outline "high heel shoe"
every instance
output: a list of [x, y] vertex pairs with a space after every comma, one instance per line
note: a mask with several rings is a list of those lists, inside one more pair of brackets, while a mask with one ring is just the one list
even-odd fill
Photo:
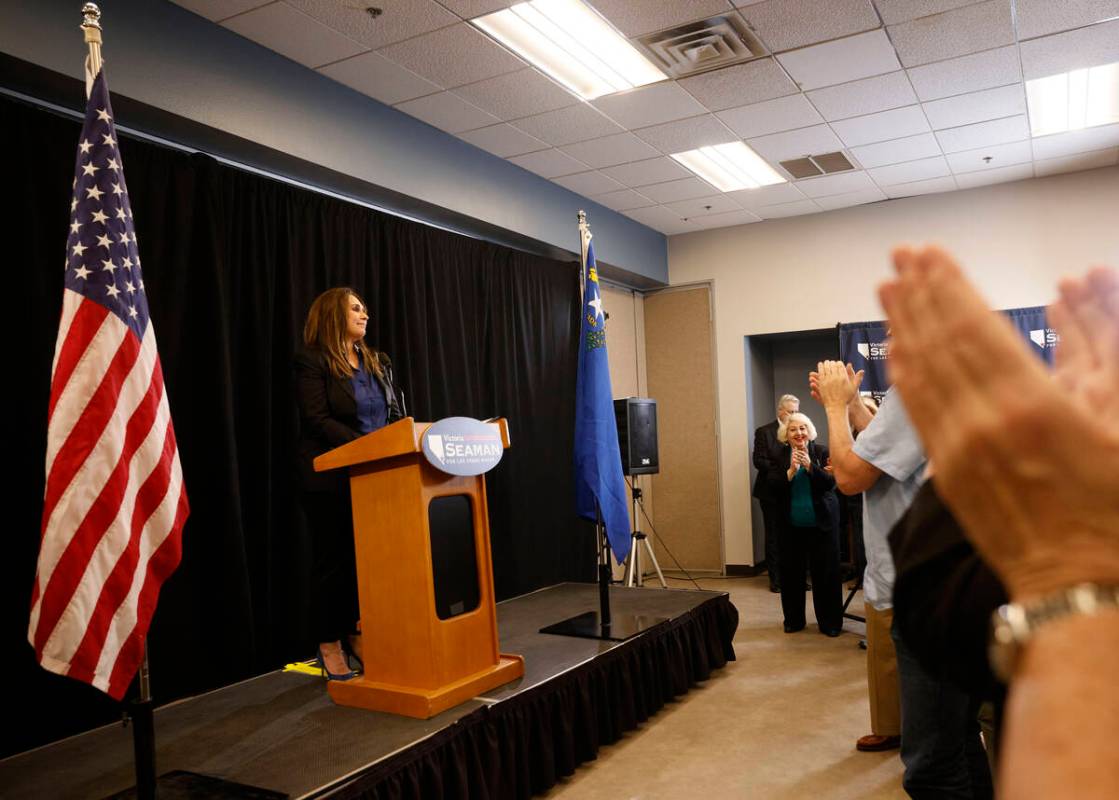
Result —
[[317, 662], [323, 676], [329, 681], [347, 681], [357, 677], [358, 673], [352, 670], [342, 673], [333, 673], [328, 670], [326, 666], [322, 651], [320, 646], [317, 656]]

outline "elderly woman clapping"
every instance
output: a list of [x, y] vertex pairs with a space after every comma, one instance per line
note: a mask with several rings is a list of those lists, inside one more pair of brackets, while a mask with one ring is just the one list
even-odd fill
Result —
[[805, 628], [805, 567], [810, 571], [813, 587], [813, 606], [820, 631], [829, 636], [838, 636], [842, 628], [842, 608], [838, 542], [839, 512], [834, 479], [828, 467], [828, 448], [815, 442], [817, 432], [811, 420], [802, 412], [789, 415], [778, 431], [777, 438], [785, 446], [779, 452], [784, 471], [777, 471], [770, 477], [772, 494], [777, 499], [781, 596], [785, 632], [794, 633]]

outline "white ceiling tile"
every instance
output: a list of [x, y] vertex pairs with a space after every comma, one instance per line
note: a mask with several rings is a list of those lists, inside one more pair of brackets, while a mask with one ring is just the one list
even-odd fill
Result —
[[689, 222], [699, 228], [704, 230], [749, 224], [762, 221], [760, 217], [748, 211], [740, 210], [718, 214], [707, 215], [691, 218]]
[[274, 0], [171, 0], [176, 4], [208, 19], [217, 22], [240, 13], [268, 4]]
[[627, 216], [658, 231], [671, 235], [699, 230], [696, 226], [682, 219], [679, 214], [663, 206], [652, 206], [647, 208], [641, 208], [622, 212]]
[[1119, 148], [1111, 148], [1106, 150], [1072, 155], [1051, 159], [1040, 160], [1035, 163], [1035, 170], [1037, 177], [1073, 172], [1116, 165], [1119, 161]]
[[304, 65], [312, 68], [353, 56], [367, 50], [367, 47], [346, 37], [284, 3], [274, 3], [228, 19], [221, 23], [224, 27], [258, 43]]
[[709, 114], [636, 130], [635, 134], [649, 144], [666, 154], [677, 153], [705, 146], [732, 142], [738, 140], [738, 136], [713, 115]]
[[464, 19], [470, 19], [508, 7], [522, 0], [440, 0], [441, 4]]
[[524, 69], [525, 63], [467, 23], [460, 23], [386, 47], [380, 51], [383, 55], [422, 76], [445, 87], [449, 88]]
[[664, 203], [701, 197], [711, 196], [715, 189], [709, 184], [697, 178], [692, 177], [683, 179], [641, 187], [641, 193], [660, 203]]
[[811, 198], [818, 198], [833, 195], [848, 193], [874, 188], [874, 184], [865, 171], [849, 171], [815, 178], [801, 180], [797, 182], [797, 187], [806, 195]]
[[1038, 160], [1046, 159], [1103, 149], [1119, 145], [1119, 124], [1113, 124], [1053, 135], [1033, 139], [1034, 158]]
[[831, 210], [882, 201], [888, 199], [886, 194], [880, 188], [874, 187], [853, 192], [817, 198], [815, 202], [824, 210]]
[[319, 72], [366, 95], [386, 104], [393, 104], [440, 91], [440, 87], [432, 83], [374, 52], [368, 52], [319, 68]]
[[874, 0], [884, 23], [888, 25], [893, 25], [915, 19], [940, 13], [975, 3], [978, 0]]
[[977, 122], [1022, 114], [1026, 113], [1025, 93], [1021, 82], [1011, 85], [928, 102], [924, 104], [925, 113], [934, 130], [961, 126]]
[[643, 142], [631, 133], [626, 132], [566, 146], [560, 149], [595, 168], [599, 168], [648, 159], [660, 155], [656, 149]]
[[496, 123], [500, 120], [449, 92], [442, 92], [397, 104], [395, 108], [443, 130], [453, 133], [458, 133]]
[[807, 199], [803, 193], [794, 185], [790, 183], [782, 183], [753, 189], [737, 191], [728, 193], [738, 204], [744, 208], [755, 210], [765, 206], [769, 206], [800, 201]]
[[920, 106], [914, 105], [834, 122], [830, 125], [847, 146], [855, 146], [910, 136], [929, 131], [930, 127]]
[[1022, 67], [1026, 81], [1078, 69], [1119, 62], [1119, 19], [1112, 21], [1024, 42], [1020, 44]]
[[1030, 163], [1024, 163], [999, 168], [956, 174], [956, 182], [960, 190], [982, 186], [1028, 179], [1034, 177], [1034, 165]]
[[1003, 118], [939, 131], [935, 134], [944, 153], [952, 153], [1011, 142], [1021, 141], [1030, 138], [1029, 126], [1025, 115]]
[[984, 147], [974, 150], [953, 153], [946, 156], [953, 173], [957, 174], [974, 171], [986, 170], [1031, 162], [1033, 158], [1032, 146], [1029, 140]]
[[1018, 50], [1017, 46], [1009, 46], [941, 62], [913, 68], [907, 71], [918, 96], [923, 102], [966, 93], [1011, 84], [1022, 80]]
[[590, 171], [559, 177], [552, 181], [570, 190], [586, 196], [606, 193], [620, 190], [624, 188], [620, 183], [599, 172]]
[[456, 94], [507, 121], [575, 105], [579, 103], [577, 98], [533, 69], [527, 69], [510, 73], [460, 87], [454, 90]]
[[794, 202], [762, 207], [755, 210], [756, 214], [764, 219], [772, 219], [804, 215], [818, 212], [822, 209], [812, 200], [804, 200]]
[[629, 130], [702, 114], [707, 110], [675, 82], [664, 82], [598, 98], [592, 105]]
[[605, 194], [593, 196], [591, 199], [600, 204], [617, 211], [622, 211], [654, 205], [652, 200], [631, 189], [623, 189]]
[[883, 30], [877, 30], [835, 41], [812, 46], [780, 55], [777, 59], [804, 91], [814, 89], [896, 71], [900, 66], [893, 47]]
[[610, 120], [588, 103], [579, 103], [563, 108], [514, 120], [512, 124], [530, 134], [555, 146], [560, 146], [621, 132], [623, 128]]
[[878, 17], [869, 0], [766, 0], [741, 9], [742, 14], [772, 52], [781, 52], [870, 30], [880, 27]]
[[811, 127], [769, 135], [750, 139], [748, 143], [755, 152], [774, 163], [788, 159], [833, 152], [843, 149], [843, 145], [827, 125], [818, 125]]
[[897, 198], [953, 191], [958, 188], [953, 177], [949, 176], [889, 186], [885, 191], [890, 198]]
[[741, 207], [725, 194], [665, 203], [666, 206], [679, 213], [686, 219], [713, 214], [718, 214], [741, 210]]
[[852, 148], [851, 153], [865, 169], [911, 161], [940, 155], [942, 151], [933, 134], [928, 133], [896, 140]]
[[1054, 0], [1016, 0], [1016, 15], [1019, 40], [1024, 40], [1078, 28], [1119, 16], [1119, 0], [1074, 0], [1070, 2], [1054, 2]]
[[725, 14], [731, 10], [724, 0], [594, 0], [591, 4], [603, 16], [629, 38], [713, 16]]
[[339, 2], [335, 0], [284, 0], [305, 13], [337, 31], [372, 48], [377, 48], [460, 22], [459, 18], [433, 0], [377, 0], [376, 4], [384, 13], [375, 18], [365, 11], [365, 4]]
[[1007, 0], [988, 0], [988, 2], [971, 5], [889, 27], [888, 31], [902, 63], [908, 68], [932, 62], [945, 60], [994, 48], [1013, 44], [1015, 40], [1010, 4]]
[[696, 76], [680, 79], [677, 83], [707, 108], [712, 111], [722, 110], [793, 94], [798, 92], [798, 88], [773, 58], [765, 58], [704, 73]]
[[823, 121], [819, 113], [802, 93], [719, 112], [716, 116], [740, 137], [747, 138], [814, 125]]
[[869, 169], [868, 171], [873, 180], [882, 187], [909, 182], [926, 180], [950, 175], [950, 169], [944, 157], [934, 157], [925, 159]]
[[916, 103], [917, 99], [906, 72], [899, 71], [808, 92], [807, 97], [826, 119], [831, 121], [873, 113]]
[[658, 158], [605, 168], [601, 170], [628, 187], [640, 187], [689, 177], [691, 173], [672, 159], [665, 157]]
[[509, 161], [523, 168], [547, 178], [552, 178], [586, 171], [588, 166], [558, 150], [550, 149], [508, 158]]
[[548, 144], [508, 124], [503, 123], [461, 133], [459, 137], [466, 141], [503, 158], [548, 149]]

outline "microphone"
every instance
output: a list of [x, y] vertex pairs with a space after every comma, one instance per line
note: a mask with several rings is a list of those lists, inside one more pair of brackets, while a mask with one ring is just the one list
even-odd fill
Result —
[[385, 374], [386, 381], [399, 400], [400, 409], [403, 417], [408, 416], [405, 398], [402, 390], [396, 385], [392, 369], [392, 362], [390, 357], [384, 351], [378, 351], [378, 359]]

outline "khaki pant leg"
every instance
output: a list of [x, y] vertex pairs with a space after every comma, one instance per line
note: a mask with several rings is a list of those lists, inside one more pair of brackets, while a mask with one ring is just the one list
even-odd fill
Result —
[[896, 653], [890, 632], [893, 618], [893, 609], [877, 610], [868, 604], [865, 609], [867, 637], [867, 668], [872, 734], [886, 736], [898, 736], [901, 730], [900, 701]]

